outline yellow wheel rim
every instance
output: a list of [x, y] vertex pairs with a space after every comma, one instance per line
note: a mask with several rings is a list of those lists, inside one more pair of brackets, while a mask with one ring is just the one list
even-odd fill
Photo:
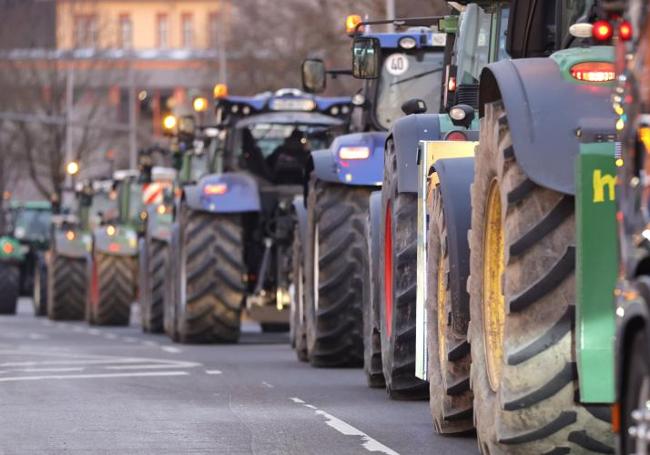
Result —
[[438, 263], [437, 284], [437, 311], [438, 341], [440, 365], [444, 365], [447, 356], [446, 337], [447, 322], [445, 301], [446, 297], [445, 269], [445, 265], [442, 251], [440, 251], [440, 255]]
[[502, 278], [505, 266], [504, 251], [504, 234], [501, 216], [502, 212], [500, 191], [496, 179], [491, 183], [488, 195], [484, 236], [483, 281], [483, 320], [488, 377], [492, 390], [497, 391], [500, 383], [503, 360], [503, 346], [505, 315], [505, 300], [502, 287]]

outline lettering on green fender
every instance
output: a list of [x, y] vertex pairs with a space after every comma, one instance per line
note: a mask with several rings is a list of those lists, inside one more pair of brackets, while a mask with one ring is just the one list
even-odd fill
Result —
[[593, 170], [593, 203], [601, 203], [606, 201], [605, 196], [605, 189], [608, 188], [608, 201], [615, 201], [615, 190], [616, 176], [609, 174], [603, 174], [600, 169]]

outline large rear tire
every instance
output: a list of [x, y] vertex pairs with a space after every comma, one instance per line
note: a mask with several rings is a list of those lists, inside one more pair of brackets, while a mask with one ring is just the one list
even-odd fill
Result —
[[469, 282], [471, 322], [469, 330], [472, 356], [471, 377], [474, 396], [475, 419], [480, 448], [485, 453], [613, 453], [613, 440], [605, 408], [585, 407], [575, 401], [577, 388], [574, 319], [575, 297], [575, 227], [573, 198], [536, 185], [528, 177], [516, 161], [505, 111], [500, 101], [486, 105], [480, 128], [480, 149], [477, 155], [475, 180], [472, 189], [472, 227], [470, 235], [470, 277]]
[[96, 268], [96, 287], [92, 292], [91, 309], [92, 313], [91, 322], [96, 325], [109, 326], [127, 326], [130, 321], [131, 305], [136, 298], [137, 284], [137, 257], [111, 255], [95, 252], [92, 266]]
[[42, 252], [38, 252], [35, 257], [34, 274], [33, 303], [34, 312], [35, 316], [45, 316], [47, 313], [47, 276], [48, 272], [44, 254]]
[[20, 291], [20, 267], [17, 265], [9, 263], [0, 262], [0, 314], [9, 315], [16, 314], [17, 305]]
[[427, 384], [415, 376], [416, 291], [417, 283], [416, 245], [417, 235], [417, 195], [409, 193], [398, 193], [397, 160], [393, 142], [389, 141], [385, 152], [384, 165], [384, 178], [382, 190], [382, 211], [383, 215], [380, 242], [380, 260], [379, 269], [383, 274], [383, 285], [380, 302], [382, 362], [387, 392], [392, 399], [427, 399], [429, 393]]
[[458, 433], [473, 429], [472, 409], [473, 401], [469, 378], [471, 358], [469, 344], [467, 340], [467, 313], [463, 319], [452, 308], [452, 301], [460, 302], [464, 298], [467, 305], [467, 296], [453, 295], [454, 292], [466, 293], [464, 287], [450, 285], [451, 276], [450, 249], [454, 247], [449, 240], [447, 234], [447, 225], [443, 208], [443, 197], [438, 183], [427, 197], [427, 210], [429, 218], [427, 237], [427, 297], [426, 308], [427, 316], [428, 376], [430, 396], [430, 406], [435, 429], [440, 433]]
[[323, 367], [362, 366], [363, 362], [362, 291], [367, 268], [367, 243], [365, 237], [365, 219], [367, 215], [369, 190], [365, 188], [357, 188], [323, 182], [311, 177], [308, 199], [308, 221], [306, 261], [305, 301], [308, 355], [312, 366]]
[[143, 331], [151, 333], [162, 333], [164, 329], [163, 319], [164, 309], [164, 292], [166, 263], [168, 260], [168, 245], [166, 242], [154, 239], [145, 240], [148, 244], [145, 249], [147, 254], [146, 260], [142, 261], [146, 268], [139, 273], [147, 275], [140, 278], [140, 283], [143, 285], [140, 290], [141, 314], [141, 322]]
[[87, 292], [87, 264], [85, 258], [74, 258], [57, 255], [55, 252], [48, 271], [48, 287], [47, 314], [49, 319], [54, 320], [82, 320], [84, 317]]
[[179, 341], [183, 343], [233, 343], [238, 341], [240, 335], [241, 315], [245, 293], [243, 277], [246, 272], [244, 261], [244, 234], [241, 215], [213, 214], [195, 211], [183, 206], [180, 239], [179, 275], [181, 280], [180, 303], [177, 308], [176, 318]]
[[305, 282], [304, 263], [305, 259], [299, 229], [299, 224], [296, 222], [294, 226], [294, 232], [292, 254], [292, 285], [293, 287], [291, 307], [291, 322], [290, 333], [292, 345], [296, 353], [297, 359], [304, 362], [308, 361], [305, 313]]
[[[379, 271], [376, 259], [379, 255], [379, 239], [380, 235], [378, 231], [381, 223], [381, 213], [373, 213], [371, 202], [366, 225], [366, 234], [368, 247], [367, 275], [364, 281], [363, 320], [364, 352], [364, 370], [368, 386], [372, 388], [385, 388], [381, 352], [381, 340], [379, 314], [379, 302], [380, 292]], [[370, 199], [377, 197], [373, 194]]]

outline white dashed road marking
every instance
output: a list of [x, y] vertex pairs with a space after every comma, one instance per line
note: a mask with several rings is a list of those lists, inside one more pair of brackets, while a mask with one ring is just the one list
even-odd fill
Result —
[[325, 418], [325, 423], [336, 430], [340, 433], [347, 436], [356, 436], [361, 437], [362, 445], [363, 448], [370, 452], [377, 452], [389, 455], [399, 455], [397, 452], [382, 444], [351, 425], [324, 411], [317, 408], [296, 397], [293, 397], [289, 399], [297, 404], [301, 404], [310, 409], [314, 410], [315, 414]]
[[182, 351], [181, 349], [171, 346], [162, 346], [161, 349], [166, 352], [171, 353], [181, 353]]
[[209, 375], [221, 375], [222, 373], [222, 371], [218, 370], [206, 370], [205, 373]]
[[190, 374], [184, 371], [162, 371], [160, 372], [144, 372], [122, 373], [92, 374], [66, 375], [29, 376], [15, 377], [0, 377], [0, 382], [14, 382], [25, 381], [48, 380], [80, 379], [114, 378], [134, 377], [157, 376], [185, 376]]

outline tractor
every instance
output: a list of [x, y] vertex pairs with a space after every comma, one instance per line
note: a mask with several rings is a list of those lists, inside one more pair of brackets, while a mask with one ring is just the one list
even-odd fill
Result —
[[3, 219], [1, 224], [4, 232], [0, 232], [0, 314], [15, 314], [20, 293], [20, 269], [25, 257], [24, 247], [20, 243], [13, 234], [13, 224], [15, 212], [14, 208], [5, 206], [0, 214]]
[[[613, 453], [609, 403], [614, 402], [612, 337], [614, 332], [612, 293], [616, 276], [616, 264], [604, 265], [615, 249], [614, 198], [616, 134], [609, 96], [615, 79], [611, 27], [599, 2], [543, 2], [516, 0], [509, 4], [507, 33], [499, 36], [509, 57], [482, 67], [478, 81], [480, 132], [472, 166], [463, 166], [463, 159], [446, 157], [454, 148], [432, 141], [420, 142], [420, 226], [424, 257], [418, 257], [418, 284], [425, 287], [426, 313], [420, 326], [427, 343], [419, 346], [420, 373], [428, 366], [432, 397], [440, 404], [432, 410], [437, 431], [454, 431], [454, 421], [474, 422], [482, 453]], [[477, 2], [482, 8], [495, 8], [497, 2]], [[468, 385], [473, 393], [473, 402], [467, 400]], [[468, 190], [471, 197], [452, 197]], [[469, 253], [464, 245], [465, 235], [469, 240]], [[442, 375], [434, 368], [446, 367]]]
[[[353, 133], [338, 137], [329, 148], [312, 153], [312, 170], [304, 201], [295, 201], [299, 233], [293, 239], [302, 242], [294, 248], [303, 255], [294, 254], [294, 277], [303, 277], [296, 281], [293, 341], [299, 360], [309, 360], [313, 366], [336, 366], [364, 364], [369, 387], [384, 387], [379, 338], [372, 295], [376, 293], [370, 286], [376, 258], [369, 256], [369, 206], [371, 193], [381, 187], [383, 172], [383, 157], [387, 131], [405, 114], [414, 110], [420, 112], [438, 112], [441, 102], [444, 53], [447, 37], [444, 26], [454, 26], [452, 18], [448, 25], [444, 18], [428, 18], [364, 21], [358, 16], [351, 16], [345, 21], [348, 32], [352, 38], [352, 76], [365, 81], [362, 91], [354, 96]], [[303, 83], [311, 91], [324, 90], [327, 72], [320, 60], [307, 60], [303, 65]], [[370, 26], [393, 25], [400, 30], [396, 33], [370, 32]], [[427, 99], [416, 105], [406, 103], [418, 93], [427, 93]], [[374, 58], [365, 58], [370, 48]], [[328, 71], [336, 75], [342, 71]]]
[[92, 250], [90, 264], [89, 296], [86, 311], [86, 320], [92, 325], [128, 325], [130, 321], [131, 305], [136, 299], [138, 280], [138, 239], [144, 228], [144, 219], [142, 207], [142, 185], [138, 179], [140, 173], [136, 170], [119, 170], [114, 172], [112, 189], [115, 193], [117, 210], [110, 214], [104, 214], [101, 225], [95, 228], [92, 233]]
[[[221, 145], [218, 128], [197, 125], [194, 116], [186, 115], [178, 117], [169, 115], [162, 121], [165, 134], [171, 138], [169, 150], [157, 146], [143, 151], [140, 156], [141, 180], [144, 185], [143, 192], [145, 207], [145, 225], [144, 232], [139, 242], [139, 292], [142, 328], [145, 332], [160, 333], [164, 331], [171, 337], [175, 331], [169, 315], [165, 318], [165, 310], [170, 308], [164, 304], [166, 272], [170, 264], [169, 250], [172, 228], [177, 219], [175, 207], [176, 199], [185, 185], [194, 185], [200, 177], [209, 173], [215, 152]], [[163, 158], [171, 156], [173, 167], [153, 166], [155, 154]], [[221, 85], [217, 84], [214, 90], [220, 90]]]
[[287, 330], [288, 324], [292, 237], [294, 229], [293, 198], [303, 192], [304, 176], [310, 149], [328, 147], [333, 137], [347, 130], [351, 108], [350, 98], [328, 98], [311, 96], [296, 89], [283, 89], [251, 97], [231, 96], [221, 92], [216, 100], [216, 117], [220, 134], [214, 138], [215, 148], [210, 173], [193, 184], [183, 186], [181, 196], [176, 205], [176, 221], [172, 229], [170, 257], [165, 290], [165, 324], [173, 327], [172, 338], [184, 343], [236, 342], [240, 334], [242, 310], [246, 309], [252, 319], [259, 321], [263, 331]]
[[[16, 310], [17, 300], [20, 295], [30, 295], [34, 292], [40, 292], [40, 288], [46, 282], [43, 273], [45, 266], [44, 252], [47, 248], [51, 213], [51, 207], [49, 203], [40, 201], [22, 202], [11, 201], [2, 215], [4, 220], [2, 224], [6, 234], [0, 239], [0, 267], [7, 269], [0, 279], [0, 314], [14, 314]], [[35, 307], [35, 314], [42, 315], [43, 307]]]
[[101, 217], [110, 213], [116, 206], [111, 197], [112, 181], [102, 180], [80, 182], [74, 187], [74, 200], [69, 207], [64, 207], [63, 213], [56, 213], [52, 218], [50, 246], [47, 256], [47, 295], [35, 293], [35, 306], [45, 305], [48, 318], [54, 320], [83, 320], [86, 312], [89, 276], [89, 257], [92, 250], [92, 230], [99, 225]]
[[[647, 179], [650, 165], [647, 158], [650, 151], [650, 107], [648, 71], [650, 64], [648, 57], [650, 13], [647, 3], [639, 1], [619, 2], [605, 2], [609, 13], [616, 42], [616, 66], [618, 82], [612, 98], [621, 148], [616, 161], [617, 227], [614, 221], [608, 220], [609, 237], [611, 231], [618, 231], [618, 251], [608, 248], [599, 259], [600, 269], [607, 271], [607, 280], [618, 278], [614, 292], [616, 323], [614, 350], [614, 363], [616, 382], [612, 421], [614, 430], [618, 432], [618, 454], [648, 453], [650, 442], [647, 437], [647, 430], [650, 419], [648, 412], [650, 373], [649, 341], [650, 337], [650, 257], [648, 223], [648, 211], [650, 204]], [[600, 174], [600, 181], [608, 183], [598, 195], [609, 205], [612, 198], [614, 171], [610, 163]], [[609, 319], [606, 328], [609, 336]]]

